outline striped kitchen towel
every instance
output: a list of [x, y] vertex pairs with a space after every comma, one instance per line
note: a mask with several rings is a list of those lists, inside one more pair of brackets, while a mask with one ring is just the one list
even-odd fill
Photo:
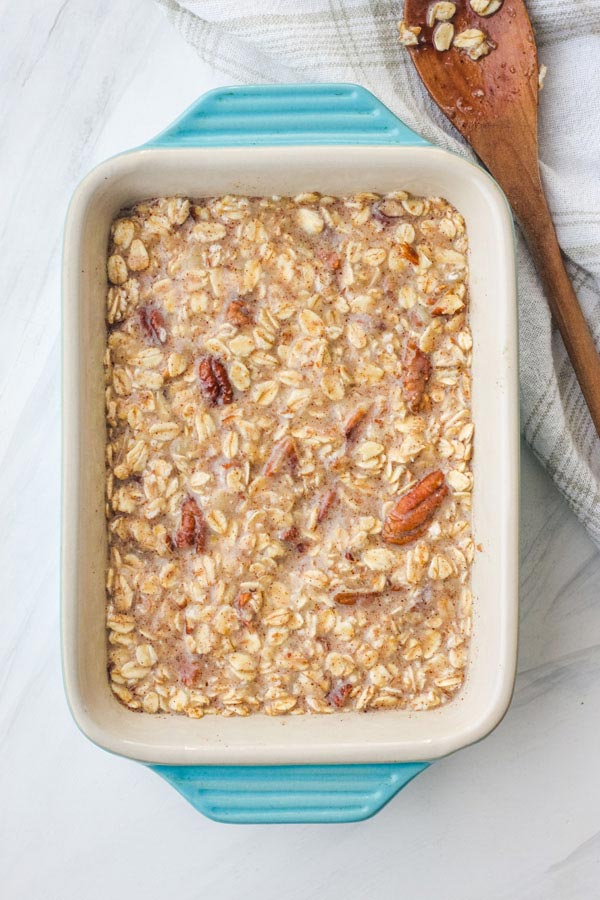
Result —
[[[366, 86], [410, 126], [436, 145], [472, 156], [464, 142], [429, 99], [413, 69], [407, 52], [398, 45], [396, 26], [402, 11], [402, 2], [382, 0], [157, 0], [172, 22], [206, 62], [235, 82], [350, 81]], [[542, 175], [569, 272], [596, 340], [600, 346], [600, 68], [600, 2], [596, 0], [530, 0], [528, 5], [537, 37], [540, 61], [549, 67], [540, 103], [540, 147]], [[521, 413], [523, 435], [598, 545], [600, 541], [600, 445], [558, 332], [553, 326], [540, 283], [523, 240], [518, 236]]]

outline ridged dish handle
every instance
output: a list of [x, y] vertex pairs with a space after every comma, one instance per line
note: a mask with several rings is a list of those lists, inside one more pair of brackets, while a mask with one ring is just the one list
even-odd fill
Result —
[[393, 144], [407, 146], [428, 146], [428, 142], [411, 130], [372, 94], [360, 86], [349, 84], [283, 84], [277, 85], [237, 86], [213, 90], [202, 96], [164, 131], [144, 146], [151, 147], [189, 147], [351, 144], [368, 145]]
[[154, 770], [164, 778], [198, 810], [215, 821], [240, 824], [283, 823], [339, 823], [363, 820], [375, 814], [403, 787], [429, 764], [419, 763], [362, 765], [238, 766], [152, 766]]
[[[326, 144], [429, 146], [426, 141], [410, 129], [366, 89], [351, 83], [241, 86], [214, 90], [202, 96], [170, 126], [145, 146], [154, 148], [310, 145]], [[216, 821], [238, 823], [325, 823], [358, 821], [372, 816], [429, 763], [415, 762], [406, 764], [263, 766], [151, 766], [198, 810]]]

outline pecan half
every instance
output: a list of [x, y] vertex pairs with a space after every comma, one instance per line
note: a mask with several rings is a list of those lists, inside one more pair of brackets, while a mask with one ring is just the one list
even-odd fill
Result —
[[213, 372], [219, 387], [219, 397], [220, 401], [223, 405], [227, 405], [233, 403], [233, 389], [224, 365], [220, 360], [213, 358], [212, 365]]
[[352, 689], [352, 684], [348, 683], [344, 683], [333, 689], [327, 694], [327, 701], [333, 706], [337, 708], [342, 708], [344, 705]]
[[138, 311], [138, 316], [142, 332], [145, 338], [155, 344], [164, 344], [167, 339], [167, 333], [164, 318], [162, 314], [158, 309], [149, 307], [140, 307]]
[[233, 390], [223, 363], [216, 357], [208, 356], [202, 358], [199, 364], [199, 376], [203, 393], [209, 402], [213, 405], [221, 404], [225, 405], [233, 403]]
[[229, 323], [239, 327], [243, 327], [252, 323], [252, 318], [245, 304], [239, 298], [231, 301], [227, 309], [226, 318]]
[[285, 436], [274, 444], [266, 464], [264, 472], [266, 476], [277, 474], [288, 460], [293, 464], [297, 462], [297, 454], [295, 445], [293, 439], [289, 436]]
[[337, 494], [335, 490], [331, 489], [326, 491], [319, 504], [317, 515], [317, 522], [319, 523], [324, 520], [337, 498]]
[[388, 515], [384, 523], [382, 534], [383, 539], [388, 542], [399, 545], [409, 543], [422, 535], [427, 529], [439, 507], [448, 493], [448, 489], [443, 473], [439, 470], [433, 472], [426, 476], [409, 491], [399, 499]]
[[202, 512], [194, 498], [189, 498], [182, 504], [181, 517], [181, 523], [175, 539], [176, 546], [181, 549], [195, 546], [197, 553], [203, 553], [206, 543], [206, 524]]
[[413, 340], [406, 340], [402, 360], [402, 369], [401, 380], [403, 393], [408, 407], [411, 412], [416, 413], [420, 408], [426, 385], [431, 375], [431, 364], [428, 357]]
[[363, 406], [361, 407], [357, 407], [348, 417], [345, 421], [343, 427], [345, 437], [348, 438], [352, 437], [357, 427], [363, 420], [366, 416], [369, 410], [369, 407]]

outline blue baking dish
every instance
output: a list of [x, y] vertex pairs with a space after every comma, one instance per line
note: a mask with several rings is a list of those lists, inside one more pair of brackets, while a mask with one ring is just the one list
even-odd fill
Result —
[[[517, 591], [518, 427], [515, 284], [511, 218], [500, 190], [483, 170], [427, 144], [362, 87], [340, 84], [228, 87], [204, 95], [168, 128], [144, 146], [105, 163], [88, 176], [76, 192], [67, 218], [63, 280], [63, 448], [63, 667], [68, 701], [78, 726], [96, 744], [149, 765], [201, 812], [217, 821], [241, 823], [348, 822], [369, 818], [436, 758], [483, 737], [501, 720], [510, 700], [516, 663]], [[102, 365], [104, 314], [103, 292], [107, 227], [119, 206], [151, 194], [146, 168], [149, 158], [160, 160], [162, 180], [154, 192], [192, 193], [186, 153], [209, 149], [213, 155], [198, 157], [198, 166], [229, 167], [230, 193], [237, 188], [230, 148], [253, 148], [256, 157], [276, 146], [293, 165], [295, 148], [312, 148], [306, 171], [316, 173], [304, 190], [318, 189], [319, 167], [329, 167], [329, 192], [334, 192], [341, 168], [369, 164], [363, 190], [372, 189], [377, 178], [408, 178], [417, 189], [425, 176], [419, 175], [419, 158], [442, 191], [449, 170], [462, 186], [467, 222], [475, 220], [473, 259], [474, 324], [482, 337], [473, 359], [494, 367], [494, 382], [482, 378], [481, 395], [474, 398], [474, 418], [488, 424], [475, 451], [481, 466], [480, 495], [476, 497], [477, 536], [490, 550], [474, 572], [476, 595], [493, 593], [494, 599], [476, 619], [468, 689], [457, 711], [436, 716], [436, 711], [380, 722], [379, 714], [299, 717], [264, 736], [248, 727], [248, 738], [218, 734], [208, 741], [202, 733], [203, 721], [136, 715], [122, 708], [108, 691], [104, 645], [103, 462], [100, 436], [103, 432]], [[291, 734], [299, 719], [336, 719], [307, 748]], [[484, 239], [495, 241], [495, 259], [484, 264], [479, 232], [490, 228]], [[344, 720], [361, 720], [346, 742], [343, 737]], [[502, 482], [502, 490], [489, 486], [488, 469]], [[152, 735], [138, 721], [157, 718]], [[268, 177], [263, 167], [253, 183], [260, 188]], [[99, 435], [91, 447], [89, 434]]]

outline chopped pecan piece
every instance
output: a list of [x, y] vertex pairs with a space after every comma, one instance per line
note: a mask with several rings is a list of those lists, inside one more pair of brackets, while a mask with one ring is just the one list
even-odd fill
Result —
[[333, 601], [341, 605], [355, 605], [358, 600], [363, 599], [369, 600], [382, 595], [383, 591], [370, 591], [341, 591], [334, 595]]
[[414, 247], [404, 241], [399, 244], [399, 249], [401, 256], [409, 261], [414, 265], [418, 265], [419, 261], [419, 257], [417, 252]]
[[[340, 605], [355, 605], [357, 601], [364, 599], [364, 600], [369, 601], [387, 594], [400, 592], [405, 589], [399, 586], [389, 585], [383, 590], [371, 590], [341, 591], [334, 595], [333, 600]], [[345, 558], [349, 558], [348, 553]], [[350, 556], [354, 561], [354, 556]]]
[[252, 323], [252, 318], [245, 304], [239, 298], [231, 301], [227, 309], [226, 318], [229, 323], [239, 327], [243, 327]]
[[240, 620], [248, 627], [251, 623], [255, 613], [253, 607], [249, 605], [254, 596], [251, 591], [241, 591], [237, 596], [234, 602]]
[[193, 499], [189, 499], [184, 502], [182, 507], [180, 527], [176, 535], [176, 544], [179, 549], [194, 546], [195, 540], [196, 521], [193, 507], [197, 505]]
[[443, 473], [438, 470], [426, 476], [404, 495], [398, 501], [388, 515], [384, 523], [382, 534], [383, 539], [388, 542], [399, 545], [409, 543], [422, 535], [427, 529], [439, 507], [448, 493], [448, 489]]
[[194, 685], [202, 671], [202, 665], [188, 661], [185, 661], [180, 664], [179, 671], [179, 680], [186, 686], [190, 687]]
[[337, 498], [336, 490], [331, 489], [326, 491], [319, 504], [317, 516], [317, 522], [319, 523], [323, 521]]
[[315, 251], [316, 257], [321, 261], [326, 269], [333, 271], [335, 271], [339, 269], [341, 265], [341, 258], [339, 254], [332, 250], [320, 248]]
[[206, 547], [206, 542], [207, 530], [205, 521], [201, 511], [199, 511], [199, 515], [196, 519], [196, 553], [203, 553]]
[[403, 392], [408, 407], [411, 412], [416, 413], [420, 408], [426, 385], [431, 375], [431, 365], [428, 357], [413, 340], [407, 340], [404, 349], [402, 361], [402, 371], [401, 380]]
[[239, 592], [235, 602], [239, 609], [243, 609], [250, 601], [252, 598], [252, 592], [249, 591]]
[[305, 543], [299, 541], [300, 533], [296, 526], [292, 526], [281, 534], [281, 540], [290, 545], [295, 547], [296, 551], [301, 554], [305, 552], [307, 548]]
[[267, 476], [277, 474], [288, 459], [293, 465], [297, 460], [297, 454], [295, 445], [293, 439], [289, 436], [285, 436], [274, 444], [266, 464], [264, 474]]
[[202, 358], [199, 364], [199, 376], [203, 393], [209, 402], [213, 405], [221, 404], [225, 405], [233, 403], [233, 390], [223, 363], [215, 357], [209, 356]]
[[345, 421], [343, 426], [345, 438], [349, 438], [352, 437], [357, 427], [367, 415], [369, 408], [365, 406], [362, 406], [353, 411]]
[[140, 307], [138, 311], [138, 316], [142, 333], [146, 339], [156, 344], [164, 344], [167, 339], [167, 333], [164, 318], [162, 314], [158, 309], [149, 307]]
[[327, 699], [329, 703], [337, 708], [342, 708], [344, 705], [352, 689], [352, 684], [348, 683], [343, 683], [330, 691], [327, 695]]
[[181, 523], [175, 539], [176, 546], [181, 549], [195, 546], [197, 553], [203, 553], [206, 543], [206, 524], [202, 512], [194, 498], [189, 498], [182, 504], [181, 519]]

